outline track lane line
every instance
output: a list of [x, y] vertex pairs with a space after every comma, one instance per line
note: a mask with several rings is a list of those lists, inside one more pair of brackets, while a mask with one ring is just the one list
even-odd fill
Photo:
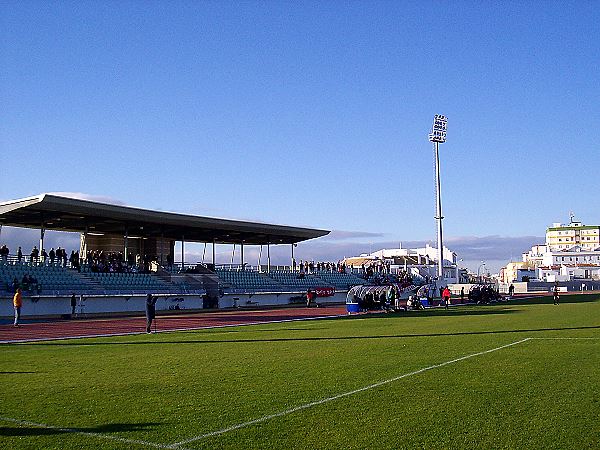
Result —
[[[210, 325], [175, 328], [163, 329], [151, 334], [174, 332], [191, 331], [209, 329], [214, 329], [255, 325], [260, 325], [280, 323], [304, 321], [329, 319], [347, 317], [346, 313], [331, 315], [305, 317], [286, 319], [270, 320], [217, 325]], [[144, 331], [105, 333], [84, 335], [34, 338], [11, 340], [1, 340], [0, 344], [23, 344], [39, 342], [78, 339], [112, 337], [122, 336], [141, 335], [148, 334]]]

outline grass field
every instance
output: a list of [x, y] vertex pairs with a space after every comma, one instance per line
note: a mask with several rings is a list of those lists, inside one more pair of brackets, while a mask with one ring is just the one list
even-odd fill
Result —
[[563, 304], [554, 307], [549, 300], [398, 314], [381, 314], [349, 318], [194, 331], [0, 346], [0, 447], [9, 449], [152, 448], [217, 449], [221, 448], [318, 449], [480, 448], [567, 449], [600, 448], [600, 296], [563, 296]]

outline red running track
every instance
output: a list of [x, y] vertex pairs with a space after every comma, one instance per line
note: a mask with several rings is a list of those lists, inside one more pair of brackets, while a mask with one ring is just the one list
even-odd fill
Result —
[[[110, 336], [145, 333], [146, 322], [144, 317], [128, 317], [126, 318], [80, 319], [27, 323], [21, 324], [18, 328], [11, 325], [0, 325], [0, 344], [91, 337]], [[299, 320], [336, 317], [346, 314], [345, 306], [333, 306], [324, 308], [294, 308], [242, 311], [224, 311], [162, 316], [157, 316], [156, 325], [157, 332], [198, 329]]]

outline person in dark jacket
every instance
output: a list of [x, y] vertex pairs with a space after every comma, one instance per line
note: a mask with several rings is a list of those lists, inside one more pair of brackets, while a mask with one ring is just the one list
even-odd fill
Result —
[[152, 322], [155, 318], [155, 306], [158, 299], [157, 297], [153, 297], [149, 292], [146, 299], [146, 319], [147, 323], [146, 330], [147, 333], [151, 333], [151, 328]]
[[71, 316], [74, 316], [75, 314], [75, 313], [77, 302], [75, 294], [73, 293], [70, 300], [71, 310]]

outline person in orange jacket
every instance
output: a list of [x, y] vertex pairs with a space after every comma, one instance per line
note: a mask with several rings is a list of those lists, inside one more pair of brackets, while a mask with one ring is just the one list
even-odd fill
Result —
[[13, 299], [13, 304], [15, 312], [14, 325], [16, 327], [20, 324], [17, 322], [19, 322], [22, 304], [22, 295], [21, 290], [22, 289], [18, 288], [15, 293]]

